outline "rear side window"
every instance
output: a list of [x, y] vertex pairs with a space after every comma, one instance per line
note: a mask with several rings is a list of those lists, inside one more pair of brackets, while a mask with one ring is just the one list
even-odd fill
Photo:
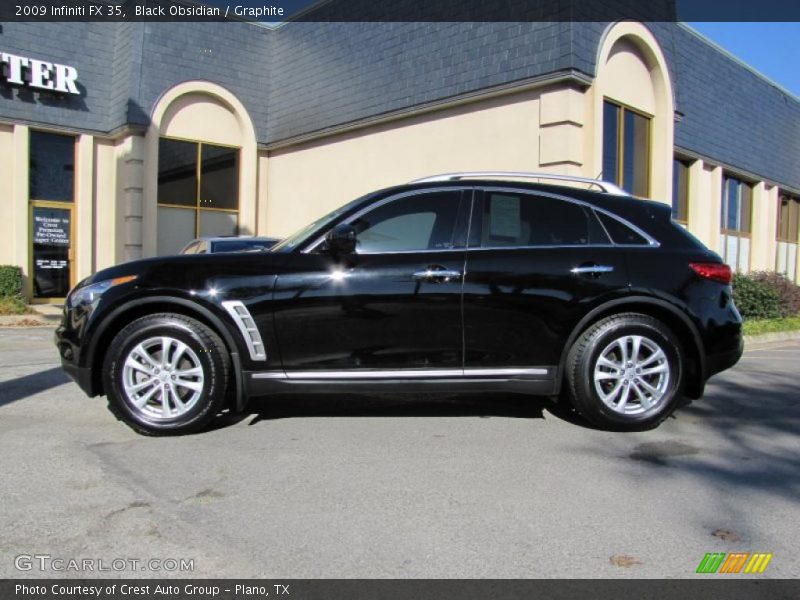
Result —
[[620, 245], [649, 245], [649, 241], [643, 236], [620, 221], [608, 215], [597, 211], [597, 215], [614, 243]]
[[484, 197], [481, 239], [481, 246], [486, 247], [548, 246], [577, 246], [593, 244], [607, 244], [608, 240], [604, 233], [592, 214], [579, 204], [544, 196], [506, 192], [487, 192]]

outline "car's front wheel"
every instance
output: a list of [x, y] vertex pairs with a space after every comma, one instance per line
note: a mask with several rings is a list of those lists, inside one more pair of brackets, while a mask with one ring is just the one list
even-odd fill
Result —
[[229, 367], [229, 358], [224, 345], [218, 335], [200, 321], [178, 314], [163, 313], [146, 316], [134, 321], [121, 330], [112, 343], [104, 363], [104, 385], [111, 410], [137, 432], [153, 435], [171, 435], [189, 433], [203, 428], [223, 407]]
[[576, 409], [592, 423], [606, 429], [631, 431], [649, 429], [658, 425], [674, 410], [681, 398], [684, 384], [685, 362], [680, 342], [670, 329], [657, 319], [643, 314], [627, 313], [612, 316], [599, 321], [582, 334], [570, 349], [565, 366], [569, 396]]

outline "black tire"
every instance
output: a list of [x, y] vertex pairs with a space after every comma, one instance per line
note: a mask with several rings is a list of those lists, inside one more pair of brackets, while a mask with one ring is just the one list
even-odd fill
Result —
[[[139, 318], [125, 327], [116, 335], [106, 356], [103, 368], [103, 382], [111, 411], [134, 430], [145, 435], [177, 435], [195, 432], [204, 428], [214, 416], [220, 412], [225, 404], [230, 359], [225, 345], [217, 334], [203, 323], [184, 315], [168, 313], [160, 313]], [[130, 370], [125, 374], [125, 362], [137, 346], [152, 340], [163, 335], [186, 345], [191, 353], [184, 351], [185, 360], [195, 362], [202, 369], [200, 382], [195, 378], [190, 381], [200, 389], [193, 391], [178, 387], [188, 406], [184, 413], [177, 416], [152, 414], [158, 411], [158, 400], [163, 410], [163, 393], [158, 389], [144, 408], [138, 408], [126, 391], [124, 377], [130, 377]], [[179, 406], [168, 393], [168, 407], [177, 411]], [[142, 378], [155, 380], [159, 376], [141, 375]], [[165, 384], [156, 382], [154, 386], [158, 388]], [[135, 354], [141, 363], [140, 354]]]
[[[660, 321], [647, 315], [635, 313], [623, 313], [604, 318], [587, 329], [576, 341], [570, 349], [565, 364], [567, 394], [574, 407], [582, 416], [600, 428], [616, 431], [640, 431], [654, 428], [670, 415], [680, 402], [685, 384], [685, 355], [679, 340], [671, 330]], [[619, 406], [625, 389], [630, 383], [626, 376], [614, 380], [607, 384], [604, 380], [596, 385], [594, 374], [598, 360], [606, 349], [625, 336], [643, 336], [663, 351], [669, 370], [660, 398], [650, 409], [630, 390], [633, 403], [620, 411], [605, 403], [596, 389], [598, 384], [610, 397], [610, 388], [624, 382], [619, 401], [610, 403]], [[640, 414], [624, 414], [626, 410], [643, 410]], [[650, 374], [650, 383], [659, 376]], [[640, 381], [639, 376], [634, 375], [636, 383]]]

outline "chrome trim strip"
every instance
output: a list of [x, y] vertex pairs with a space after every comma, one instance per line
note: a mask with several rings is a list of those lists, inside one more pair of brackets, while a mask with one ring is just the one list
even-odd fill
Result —
[[454, 181], [469, 178], [496, 178], [535, 179], [539, 180], [544, 179], [556, 181], [564, 181], [582, 183], [596, 186], [606, 193], [623, 196], [630, 196], [630, 194], [615, 184], [607, 181], [594, 179], [585, 177], [535, 172], [478, 171], [472, 172], [458, 172], [441, 174], [411, 181], [410, 184]]
[[254, 373], [250, 376], [254, 379], [322, 380], [392, 379], [414, 379], [480, 377], [510, 377], [528, 375], [549, 375], [550, 369], [546, 368], [467, 368], [465, 369], [434, 369], [372, 370], [308, 371], [271, 371]]
[[221, 304], [231, 316], [241, 333], [247, 347], [251, 359], [255, 361], [266, 361], [267, 357], [266, 349], [264, 345], [259, 331], [252, 316], [242, 301], [234, 300], [232, 301], [223, 301]]

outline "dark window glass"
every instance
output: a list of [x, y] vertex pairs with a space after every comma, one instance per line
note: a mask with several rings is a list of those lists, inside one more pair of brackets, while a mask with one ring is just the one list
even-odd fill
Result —
[[634, 230], [615, 218], [603, 213], [599, 212], [597, 214], [608, 233], [615, 244], [624, 245], [648, 245], [648, 240]]
[[609, 181], [619, 184], [619, 170], [618, 165], [619, 143], [619, 107], [609, 102], [604, 102], [603, 125], [603, 179]]
[[159, 142], [158, 203], [185, 206], [197, 206], [197, 157], [198, 147], [197, 143], [162, 138]]
[[[239, 192], [238, 169], [238, 150], [209, 144], [162, 138], [159, 142], [159, 161], [158, 192], [159, 214], [158, 251], [160, 255], [173, 253], [194, 237], [234, 235], [238, 232], [238, 198]], [[187, 209], [177, 209], [178, 205]]]
[[32, 131], [30, 135], [30, 160], [29, 169], [30, 198], [34, 200], [73, 201], [74, 191], [75, 140], [73, 136]]
[[623, 186], [626, 191], [638, 196], [644, 196], [648, 195], [649, 179], [648, 175], [649, 155], [649, 119], [631, 111], [625, 110], [624, 115], [623, 176]]
[[216, 208], [232, 210], [238, 210], [238, 150], [205, 144], [203, 144], [201, 151], [201, 175], [200, 208]]
[[689, 163], [678, 159], [673, 160], [673, 186], [672, 209], [672, 216], [674, 220], [684, 223], [688, 222], [688, 191]]
[[460, 207], [461, 191], [416, 195], [396, 200], [383, 205], [352, 221], [357, 233], [357, 248], [359, 253], [440, 250], [456, 248], [456, 223]]
[[650, 133], [650, 119], [633, 111], [605, 100], [603, 118], [603, 178], [619, 185], [632, 194], [645, 197], [649, 193]]
[[589, 216], [582, 206], [569, 202], [542, 196], [497, 192], [487, 193], [484, 205], [482, 243], [483, 247], [585, 245], [599, 241], [592, 239]]

